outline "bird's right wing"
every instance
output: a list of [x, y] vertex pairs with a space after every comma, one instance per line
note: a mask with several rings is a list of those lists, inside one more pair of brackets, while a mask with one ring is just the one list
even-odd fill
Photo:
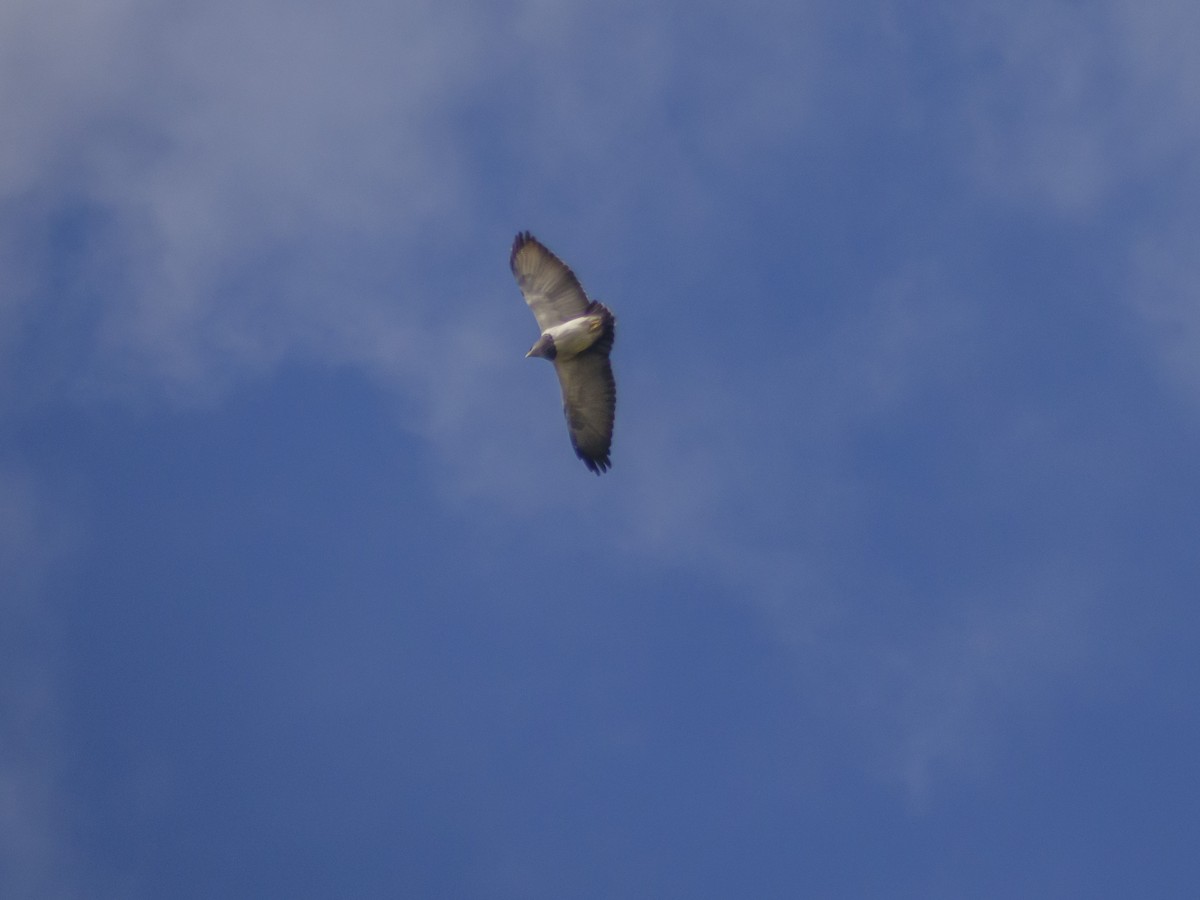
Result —
[[589, 301], [574, 273], [560, 260], [528, 232], [521, 232], [515, 238], [510, 258], [510, 265], [517, 283], [542, 332], [588, 313]]

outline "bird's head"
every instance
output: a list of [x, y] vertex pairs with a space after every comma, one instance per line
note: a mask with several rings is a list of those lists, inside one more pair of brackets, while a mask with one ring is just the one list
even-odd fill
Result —
[[542, 334], [526, 355], [527, 358], [532, 357], [542, 357], [550, 360], [554, 360], [557, 354], [557, 349], [553, 339], [549, 334]]

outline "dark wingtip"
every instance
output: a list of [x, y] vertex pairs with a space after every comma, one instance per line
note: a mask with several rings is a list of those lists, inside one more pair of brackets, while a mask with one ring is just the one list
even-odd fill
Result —
[[529, 243], [537, 243], [530, 231], [519, 231], [516, 236], [513, 243], [510, 255], [510, 267], [515, 267], [515, 258], [520, 249]]
[[584, 463], [588, 469], [598, 476], [607, 471], [611, 466], [610, 458], [607, 454], [602, 458], [591, 458], [577, 452], [577, 454]]

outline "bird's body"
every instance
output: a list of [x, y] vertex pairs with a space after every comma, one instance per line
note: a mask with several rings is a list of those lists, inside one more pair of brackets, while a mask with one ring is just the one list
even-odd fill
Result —
[[578, 456], [592, 472], [599, 474], [611, 467], [610, 453], [616, 398], [615, 384], [609, 359], [614, 337], [615, 316], [602, 304], [589, 300], [571, 270], [526, 231], [514, 240], [510, 263], [515, 278], [541, 329], [541, 335], [527, 355], [547, 358], [554, 363], [562, 390], [565, 414], [573, 446]]
[[[602, 334], [604, 325], [604, 317], [600, 315], [589, 315], [578, 317], [546, 330], [527, 356], [536, 356], [541, 355], [556, 361], [565, 361], [590, 348]], [[538, 348], [538, 343], [544, 345], [544, 349], [551, 352], [535, 352]]]

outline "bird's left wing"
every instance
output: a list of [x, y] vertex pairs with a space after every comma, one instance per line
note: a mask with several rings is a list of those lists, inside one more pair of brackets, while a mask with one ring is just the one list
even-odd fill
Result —
[[564, 411], [573, 447], [577, 455], [591, 471], [599, 475], [611, 466], [610, 457], [616, 401], [616, 388], [609, 357], [613, 341], [613, 317], [601, 304], [594, 304], [605, 315], [605, 333], [599, 340], [584, 352], [564, 360], [556, 360], [555, 365], [563, 395]]

